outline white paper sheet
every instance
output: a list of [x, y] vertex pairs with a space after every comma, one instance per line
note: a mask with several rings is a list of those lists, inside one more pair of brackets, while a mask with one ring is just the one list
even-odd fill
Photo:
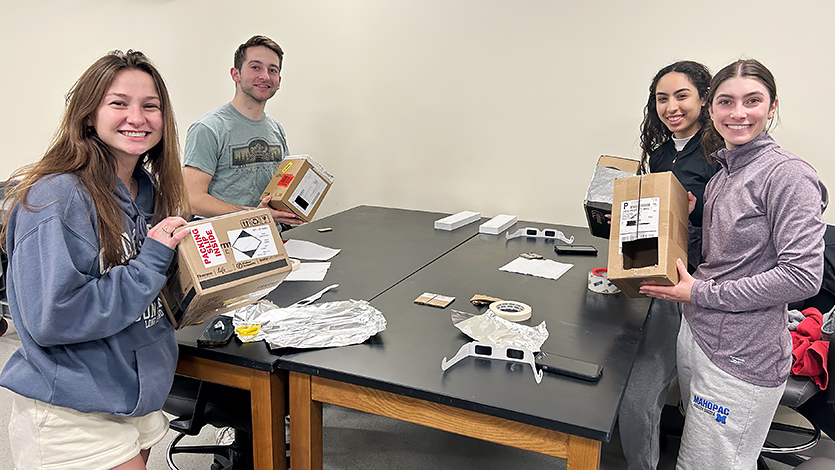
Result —
[[331, 264], [330, 262], [302, 262], [298, 270], [292, 271], [284, 281], [323, 281]]
[[503, 271], [523, 274], [557, 280], [574, 265], [572, 264], [563, 263], [548, 259], [538, 259], [530, 260], [520, 257], [518, 257], [498, 270]]
[[330, 260], [342, 250], [322, 246], [312, 242], [301, 240], [290, 239], [285, 242], [284, 247], [287, 253], [290, 258], [324, 261]]

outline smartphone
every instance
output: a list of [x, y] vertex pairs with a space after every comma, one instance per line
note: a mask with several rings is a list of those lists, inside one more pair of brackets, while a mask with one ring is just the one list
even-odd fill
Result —
[[588, 381], [595, 381], [599, 380], [602, 374], [603, 366], [551, 353], [545, 351], [541, 351], [535, 355], [535, 362], [540, 369], [547, 372], [565, 375]]
[[598, 250], [594, 246], [590, 245], [555, 245], [554, 250], [557, 254], [576, 255], [580, 255], [597, 256]]
[[209, 322], [207, 327], [197, 339], [197, 343], [198, 347], [213, 347], [222, 346], [228, 344], [232, 337], [234, 330], [231, 317], [221, 315], [214, 318]]

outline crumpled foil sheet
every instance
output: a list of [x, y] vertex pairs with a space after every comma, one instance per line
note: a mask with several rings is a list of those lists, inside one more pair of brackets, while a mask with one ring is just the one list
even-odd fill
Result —
[[593, 176], [587, 191], [585, 200], [591, 202], [607, 203], [611, 204], [613, 201], [613, 191], [614, 181], [616, 178], [636, 176], [634, 174], [612, 168], [597, 166], [594, 171]]
[[512, 322], [498, 316], [489, 310], [481, 315], [476, 315], [458, 311], [454, 311], [451, 315], [453, 324], [465, 334], [475, 340], [505, 347], [509, 346], [523, 348], [532, 352], [540, 351], [542, 345], [549, 336], [544, 320], [538, 326], [533, 327]]
[[342, 346], [362, 343], [379, 332], [386, 329], [386, 320], [382, 313], [364, 300], [354, 300], [330, 302], [299, 307], [281, 308], [267, 300], [263, 300], [233, 311], [233, 323], [237, 336], [244, 342], [264, 340], [273, 348], [313, 348]]

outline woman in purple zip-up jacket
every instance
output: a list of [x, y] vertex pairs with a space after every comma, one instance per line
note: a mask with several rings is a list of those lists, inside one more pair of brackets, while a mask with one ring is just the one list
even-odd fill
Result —
[[706, 186], [703, 221], [702, 262], [691, 278], [682, 262], [678, 261], [681, 280], [675, 287], [644, 285], [640, 291], [648, 296], [682, 302], [683, 317], [677, 344], [677, 366], [687, 416], [676, 468], [755, 469], [756, 461], [783, 392], [790, 369], [792, 344], [787, 328], [787, 303], [811, 297], [820, 289], [823, 269], [823, 234], [826, 226], [821, 215], [828, 202], [827, 192], [811, 165], [781, 148], [767, 133], [778, 106], [775, 81], [770, 71], [756, 60], [746, 59], [727, 65], [714, 76], [707, 99], [714, 129], [725, 142], [725, 147], [712, 155], [722, 167]]

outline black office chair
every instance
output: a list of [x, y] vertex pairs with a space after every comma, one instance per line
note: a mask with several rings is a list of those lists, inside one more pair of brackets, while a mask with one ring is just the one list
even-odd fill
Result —
[[[765, 470], [769, 468], [764, 459], [766, 457], [789, 465], [798, 466], [807, 460], [798, 454], [807, 451], [816, 445], [821, 437], [821, 428], [817, 421], [816, 416], [806, 416], [799, 408], [821, 391], [811, 379], [806, 377], [790, 376], [781, 400], [780, 405], [788, 407], [806, 417], [812, 428], [773, 422], [771, 426], [771, 431], [763, 446], [757, 469]], [[788, 434], [799, 437], [800, 442], [792, 442], [788, 444], [776, 445], [772, 436], [778, 434], [784, 437]]]
[[[790, 376], [780, 404], [799, 412], [811, 424], [812, 428], [802, 427], [777, 423], [772, 423], [770, 434], [764, 445], [758, 464], [758, 469], [765, 470], [769, 468], [762, 457], [766, 457], [794, 466], [801, 464], [807, 460], [799, 455], [815, 446], [821, 437], [821, 428], [831, 437], [835, 437], [835, 407], [831, 403], [835, 398], [835, 393], [831, 393], [834, 386], [829, 387], [830, 397], [826, 396], [809, 377]], [[811, 307], [817, 308], [821, 312], [829, 311], [835, 303], [835, 226], [828, 225], [824, 238], [825, 242], [824, 263], [824, 278], [819, 294], [805, 301], [790, 305], [789, 308], [800, 310]], [[785, 438], [788, 434], [798, 437], [800, 442], [778, 445], [774, 443], [776, 437]], [[831, 378], [835, 372], [835, 352], [831, 347], [828, 359], [828, 371]]]
[[[172, 459], [175, 454], [214, 454], [214, 463], [211, 470], [229, 470], [252, 469], [252, 456], [251, 400], [249, 391], [202, 381], [188, 377], [177, 375], [168, 397], [163, 407], [163, 411], [178, 417], [169, 423], [169, 428], [179, 433], [168, 447], [166, 459], [170, 470], [179, 470]], [[228, 445], [206, 445], [192, 446], [180, 445], [180, 441], [186, 436], [196, 436], [207, 423], [219, 428], [230, 427], [235, 429], [235, 441]]]
[[[8, 331], [8, 321], [11, 317], [6, 290], [6, 284], [7, 256], [5, 252], [0, 252], [0, 337]], [[0, 201], [2, 201], [5, 193], [6, 186], [6, 182], [3, 180], [0, 184]], [[2, 216], [4, 211], [0, 207], [0, 217]]]

